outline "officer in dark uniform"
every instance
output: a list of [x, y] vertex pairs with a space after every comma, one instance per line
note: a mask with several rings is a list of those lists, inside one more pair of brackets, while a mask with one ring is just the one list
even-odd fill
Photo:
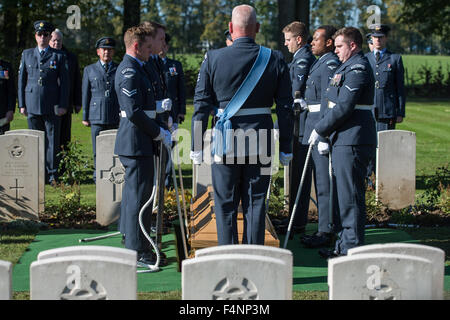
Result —
[[[114, 153], [118, 155], [125, 170], [125, 184], [123, 188], [120, 223], [120, 232], [125, 235], [125, 247], [137, 251], [138, 257], [138, 267], [155, 263], [155, 257], [150, 248], [150, 244], [145, 237], [139, 225], [139, 213], [141, 209], [151, 196], [153, 183], [154, 172], [153, 157], [154, 151], [153, 140], [162, 140], [165, 145], [171, 146], [171, 133], [161, 127], [156, 121], [156, 108], [152, 83], [143, 66], [150, 56], [152, 48], [157, 48], [161, 46], [164, 39], [164, 33], [159, 30], [141, 27], [132, 27], [125, 32], [124, 41], [126, 48], [126, 53], [116, 72], [115, 81], [115, 90], [119, 101], [121, 118], [115, 144]], [[151, 205], [145, 214], [143, 222], [149, 234], [149, 219], [151, 215]]]
[[[267, 164], [263, 162], [260, 153], [257, 160], [248, 144], [238, 146], [237, 139], [230, 139], [231, 153], [221, 153], [217, 148], [214, 155], [215, 161], [212, 165], [212, 179], [214, 191], [215, 210], [219, 245], [238, 243], [236, 228], [238, 206], [241, 201], [244, 215], [244, 233], [242, 243], [264, 245], [265, 217], [265, 198], [269, 184], [270, 172], [270, 156]], [[233, 45], [219, 49], [208, 51], [201, 66], [194, 97], [194, 113], [192, 119], [192, 145], [191, 158], [196, 165], [202, 162], [202, 138], [208, 124], [208, 118], [214, 107], [219, 107], [219, 114], [228, 112], [226, 108], [254, 64], [261, 47], [255, 43], [254, 39], [259, 29], [254, 8], [247, 5], [241, 5], [234, 8], [229, 28], [233, 39]], [[246, 133], [253, 130], [256, 135], [268, 129], [267, 139], [261, 138], [256, 143], [254, 151], [261, 152], [267, 157], [267, 149], [271, 155], [270, 131], [273, 127], [270, 109], [275, 99], [278, 120], [280, 127], [280, 159], [285, 166], [292, 158], [292, 99], [288, 68], [281, 53], [271, 50], [267, 67], [252, 91], [244, 94], [249, 95], [238, 112], [225, 125], [231, 125], [234, 132], [239, 131]], [[222, 120], [221, 115], [214, 129], [216, 130]]]
[[375, 115], [377, 122], [377, 131], [390, 130], [395, 129], [396, 123], [402, 122], [405, 115], [405, 100], [404, 77], [404, 68], [402, 58], [399, 54], [395, 54], [387, 50], [386, 46], [388, 33], [390, 29], [388, 25], [375, 25], [371, 31], [371, 35], [373, 43], [373, 51], [366, 54], [374, 73], [375, 81], [375, 97], [374, 101], [375, 107]]
[[[164, 46], [160, 56], [162, 63], [162, 70], [167, 90], [168, 98], [172, 100], [171, 117], [173, 119], [172, 130], [176, 130], [180, 124], [184, 121], [186, 112], [186, 95], [184, 74], [181, 62], [167, 57], [167, 53], [170, 47], [169, 43], [171, 38], [169, 34], [166, 33]], [[172, 185], [172, 162], [168, 157], [168, 161], [166, 165], [166, 177], [165, 186], [168, 187]]]
[[3, 135], [6, 131], [10, 130], [10, 123], [13, 119], [15, 110], [16, 102], [16, 90], [14, 77], [14, 72], [10, 63], [1, 59], [0, 60], [0, 135]]
[[18, 90], [18, 99], [20, 112], [28, 117], [28, 125], [30, 129], [45, 131], [46, 166], [47, 180], [50, 184], [57, 180], [58, 163], [57, 158], [60, 148], [60, 117], [67, 112], [68, 107], [69, 87], [69, 75], [67, 62], [63, 53], [50, 47], [49, 42], [51, 38], [51, 33], [54, 29], [53, 25], [45, 21], [38, 21], [34, 23], [35, 32], [35, 36], [38, 46], [35, 48], [27, 49], [23, 51], [19, 69]]
[[[94, 166], [96, 162], [96, 138], [101, 131], [119, 128], [119, 114], [120, 110], [114, 86], [115, 82], [115, 74], [118, 66], [113, 60], [115, 49], [115, 39], [108, 37], [103, 37], [96, 42], [97, 54], [100, 60], [84, 68], [82, 89], [83, 95], [83, 125], [91, 128], [91, 133], [93, 150]], [[93, 177], [95, 182], [96, 176], [96, 170], [94, 169]]]
[[337, 203], [340, 214], [335, 224], [339, 237], [333, 250], [323, 249], [318, 252], [324, 257], [330, 257], [347, 254], [347, 250], [364, 244], [364, 232], [366, 212], [365, 203], [365, 179], [368, 163], [376, 144], [376, 132], [375, 123], [372, 113], [374, 82], [373, 74], [369, 62], [361, 50], [363, 38], [358, 29], [351, 27], [346, 27], [337, 31], [334, 37], [335, 41], [335, 51], [342, 63], [337, 69], [327, 88], [326, 101], [328, 109], [321, 120], [315, 125], [308, 142], [314, 144], [322, 138], [328, 138], [332, 146], [332, 164], [337, 196]]
[[[309, 34], [305, 24], [301, 22], [295, 21], [288, 25], [283, 29], [285, 44], [288, 48], [290, 52], [294, 54], [293, 59], [289, 66], [292, 85], [292, 96], [295, 97], [297, 91], [300, 98], [304, 98], [307, 78], [312, 64], [316, 59], [312, 53], [310, 44], [307, 42]], [[299, 130], [298, 137], [295, 131], [293, 142], [293, 159], [290, 167], [289, 186], [289, 210], [292, 214], [300, 181], [306, 158], [308, 147], [307, 145], [302, 144], [304, 133], [306, 116], [306, 112], [300, 110], [300, 114], [296, 117], [295, 121], [298, 121]], [[293, 224], [293, 230], [302, 233], [306, 227], [310, 198], [310, 194], [312, 179], [311, 170], [311, 166], [308, 166], [300, 198], [297, 207]], [[284, 232], [287, 228], [290, 219], [285, 219], [278, 227], [278, 231]]]
[[66, 48], [63, 44], [63, 34], [59, 29], [55, 29], [52, 33], [50, 44], [51, 47], [57, 50], [61, 50], [65, 54], [69, 72], [69, 100], [67, 113], [61, 116], [61, 124], [60, 145], [67, 150], [68, 144], [71, 140], [71, 134], [72, 114], [75, 110], [76, 114], [81, 110], [82, 94], [81, 84], [82, 80], [77, 56]]
[[[321, 118], [320, 113], [321, 105], [327, 107], [323, 102], [329, 82], [332, 78], [336, 69], [340, 66], [340, 62], [334, 51], [334, 45], [333, 36], [337, 30], [332, 26], [325, 25], [318, 28], [313, 35], [312, 46], [312, 53], [319, 57], [313, 64], [310, 69], [306, 84], [305, 99], [300, 103], [305, 107], [306, 119], [303, 140], [303, 145], [308, 145], [308, 140], [315, 125]], [[311, 236], [304, 236], [301, 240], [304, 245], [308, 247], [315, 248], [329, 245], [332, 239], [333, 231], [331, 227], [330, 214], [330, 204], [329, 200], [330, 194], [329, 163], [329, 140], [324, 140], [313, 146], [311, 154], [317, 200], [319, 221], [318, 231]], [[333, 209], [337, 212], [336, 205]]]

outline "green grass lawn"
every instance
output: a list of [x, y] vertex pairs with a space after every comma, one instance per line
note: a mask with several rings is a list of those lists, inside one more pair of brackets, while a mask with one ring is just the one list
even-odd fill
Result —
[[421, 67], [424, 66], [430, 67], [434, 72], [441, 64], [443, 74], [446, 75], [444, 79], [448, 79], [450, 72], [450, 56], [442, 56], [436, 55], [432, 56], [428, 55], [402, 55], [402, 57], [405, 69], [405, 74], [409, 77], [405, 78], [406, 84], [409, 85], [409, 79], [412, 75], [416, 84], [422, 84], [424, 79], [420, 79], [418, 72]]

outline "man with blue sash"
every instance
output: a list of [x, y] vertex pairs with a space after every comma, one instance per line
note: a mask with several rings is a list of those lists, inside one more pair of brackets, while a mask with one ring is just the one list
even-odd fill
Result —
[[244, 231], [242, 243], [263, 245], [265, 229], [265, 199], [269, 184], [272, 147], [272, 134], [273, 124], [271, 114], [271, 108], [275, 99], [277, 116], [280, 127], [280, 161], [286, 166], [292, 158], [292, 104], [291, 87], [288, 68], [281, 53], [257, 45], [254, 40], [259, 28], [254, 7], [241, 4], [233, 9], [229, 29], [234, 43], [230, 46], [208, 52], [201, 66], [194, 97], [194, 113], [192, 119], [192, 145], [191, 158], [195, 164], [200, 164], [203, 157], [203, 135], [207, 128], [209, 116], [214, 107], [218, 107], [218, 120], [214, 127], [212, 177], [214, 192], [215, 210], [219, 245], [238, 244], [237, 227], [237, 217], [238, 207], [241, 202], [244, 216]]
[[322, 257], [328, 258], [347, 254], [348, 249], [363, 245], [366, 213], [365, 200], [365, 178], [368, 164], [376, 144], [376, 134], [375, 123], [372, 113], [374, 82], [373, 74], [369, 62], [361, 50], [363, 37], [358, 29], [351, 27], [346, 27], [337, 31], [334, 36], [335, 44], [335, 52], [342, 63], [336, 70], [327, 88], [325, 102], [328, 107], [320, 121], [316, 123], [307, 142], [314, 145], [325, 138], [329, 139], [331, 146], [333, 177], [335, 181], [337, 203], [339, 210], [339, 215], [335, 225], [338, 236], [334, 249], [321, 249], [319, 252]]

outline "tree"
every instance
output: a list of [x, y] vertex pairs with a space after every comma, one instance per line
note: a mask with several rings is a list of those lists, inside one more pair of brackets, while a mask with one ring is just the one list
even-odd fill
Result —
[[123, 34], [130, 27], [138, 25], [140, 22], [140, 0], [123, 0]]

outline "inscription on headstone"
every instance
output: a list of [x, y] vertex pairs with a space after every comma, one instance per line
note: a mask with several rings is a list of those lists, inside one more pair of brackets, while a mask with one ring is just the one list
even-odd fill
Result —
[[39, 138], [36, 136], [32, 136], [20, 134], [10, 134], [0, 136], [0, 221], [8, 221], [20, 218], [24, 219], [39, 220], [39, 174], [38, 151]]
[[96, 219], [99, 224], [104, 225], [108, 225], [117, 220], [120, 214], [120, 205], [122, 197], [122, 187], [124, 183], [125, 170], [120, 161], [118, 156], [114, 154], [114, 145], [116, 134], [104, 134], [97, 136], [96, 145], [96, 168], [97, 172], [96, 187]]

